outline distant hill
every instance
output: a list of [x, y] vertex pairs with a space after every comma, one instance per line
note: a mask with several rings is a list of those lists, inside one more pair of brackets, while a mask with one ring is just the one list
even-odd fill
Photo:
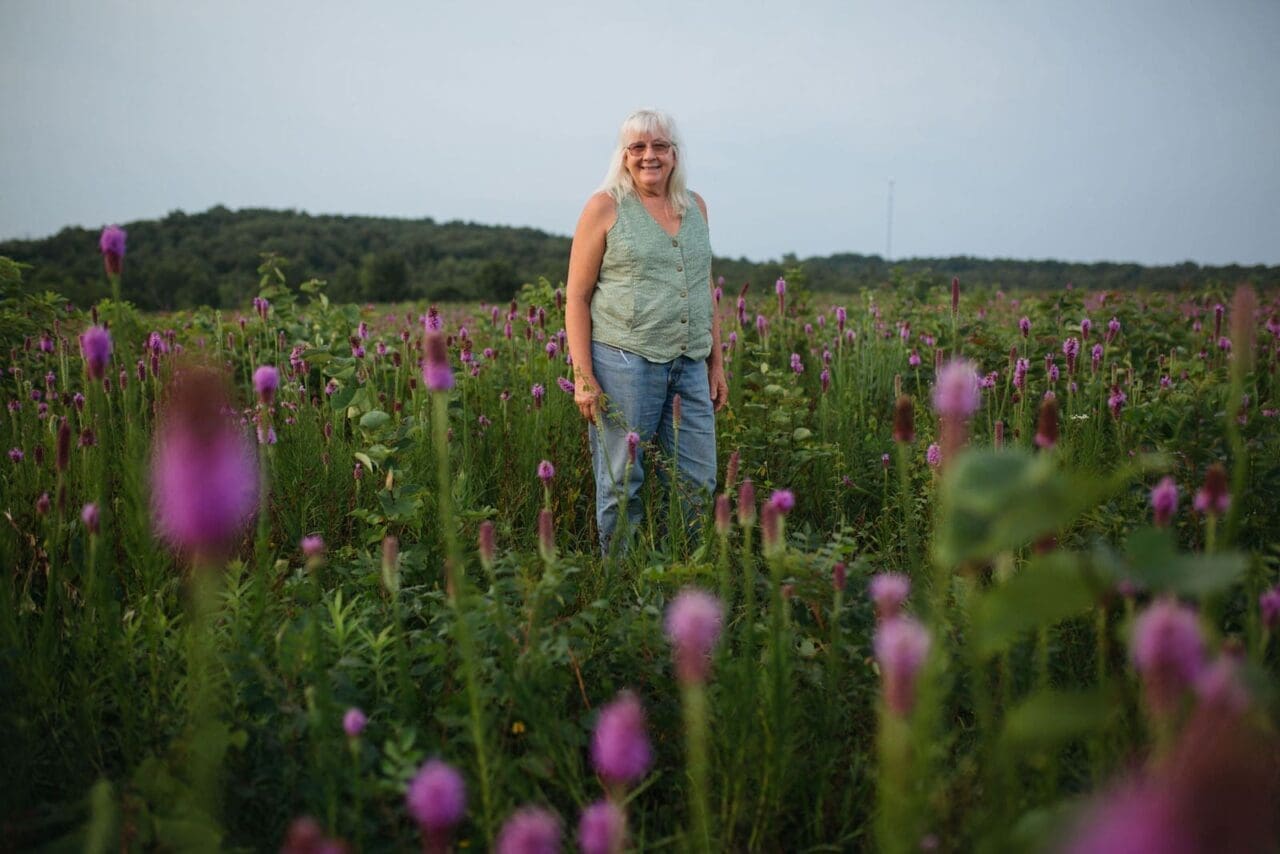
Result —
[[[313, 278], [327, 279], [332, 300], [359, 301], [507, 299], [525, 282], [544, 277], [558, 284], [566, 277], [570, 239], [537, 230], [461, 222], [310, 214], [289, 210], [247, 209], [235, 211], [219, 206], [199, 214], [172, 213], [162, 219], [126, 223], [128, 246], [123, 283], [125, 296], [144, 310], [243, 305], [257, 290], [260, 253], [271, 250], [287, 259], [291, 284]], [[1261, 287], [1280, 285], [1280, 267], [1202, 267], [1192, 263], [1163, 267], [1108, 263], [1088, 264], [961, 257], [886, 261], [877, 255], [841, 254], [800, 259], [792, 255], [768, 262], [718, 258], [714, 270], [734, 292], [748, 281], [763, 291], [781, 274], [801, 275], [809, 289], [839, 292], [890, 283], [918, 288], [943, 284], [956, 275], [969, 284], [1014, 289], [1062, 287], [1069, 280], [1089, 289], [1174, 288], [1250, 281]], [[34, 290], [54, 290], [83, 305], [105, 293], [96, 231], [68, 227], [49, 238], [0, 242], [0, 254], [33, 265], [23, 279]]]

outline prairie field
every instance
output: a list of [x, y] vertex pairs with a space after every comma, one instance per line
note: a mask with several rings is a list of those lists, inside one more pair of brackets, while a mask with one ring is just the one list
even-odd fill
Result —
[[799, 270], [776, 282], [722, 282], [716, 292], [731, 400], [718, 419], [718, 494], [690, 495], [658, 448], [645, 445], [644, 521], [627, 542], [599, 553], [588, 428], [574, 405], [560, 289], [544, 280], [502, 303], [362, 305], [329, 301], [322, 281], [297, 282], [267, 257], [252, 306], [147, 314], [107, 295], [90, 307], [24, 291], [19, 268], [2, 258], [5, 422], [0, 538], [0, 723], [10, 742], [0, 769], [0, 848], [57, 850], [518, 851], [1267, 851], [1277, 846], [1280, 581], [1280, 386], [1280, 298], [1242, 285], [1153, 292], [1096, 290], [1086, 280], [1036, 293], [956, 281], [949, 291], [901, 281], [855, 292], [811, 292]]

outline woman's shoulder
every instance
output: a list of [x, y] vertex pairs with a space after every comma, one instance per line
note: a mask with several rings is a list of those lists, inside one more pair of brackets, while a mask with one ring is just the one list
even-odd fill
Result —
[[689, 194], [693, 199], [698, 207], [705, 221], [707, 217], [707, 206], [705, 201], [699, 193], [689, 190]]
[[584, 228], [602, 235], [610, 229], [617, 220], [617, 206], [613, 198], [608, 193], [601, 191], [595, 193], [587, 200], [579, 220], [579, 232]]

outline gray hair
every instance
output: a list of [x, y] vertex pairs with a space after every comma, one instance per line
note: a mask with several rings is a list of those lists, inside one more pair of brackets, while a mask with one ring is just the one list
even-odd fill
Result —
[[636, 193], [630, 173], [626, 167], [626, 147], [636, 136], [647, 134], [664, 137], [674, 145], [675, 162], [668, 184], [668, 202], [676, 214], [682, 217], [692, 201], [687, 187], [682, 146], [674, 120], [668, 114], [656, 110], [642, 109], [632, 113], [623, 122], [619, 132], [617, 146], [612, 156], [604, 181], [597, 191], [607, 193], [619, 204], [627, 195]]

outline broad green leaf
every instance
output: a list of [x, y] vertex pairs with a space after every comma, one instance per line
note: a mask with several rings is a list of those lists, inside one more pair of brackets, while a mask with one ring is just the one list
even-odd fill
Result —
[[1020, 448], [1000, 451], [972, 450], [958, 456], [942, 479], [940, 522], [934, 545], [934, 560], [945, 566], [956, 566], [970, 560], [987, 558], [1003, 551], [1017, 549], [1044, 535], [1062, 529], [1099, 500], [1108, 487], [1091, 478], [1072, 477], [1059, 471], [1051, 454], [1034, 456]]
[[1238, 580], [1247, 567], [1246, 555], [1233, 552], [1210, 554], [1190, 554], [1177, 552], [1172, 535], [1169, 531], [1143, 527], [1132, 534], [1125, 545], [1129, 561], [1127, 577], [1143, 589], [1153, 592], [1166, 592], [1194, 596], [1208, 595], [1228, 588]]
[[1079, 692], [1044, 690], [1034, 694], [1016, 706], [1007, 715], [1002, 734], [1002, 741], [1006, 747], [1017, 749], [1055, 746], [1065, 741], [1095, 732], [1104, 727], [1117, 707], [1103, 691]]
[[352, 385], [347, 387], [339, 388], [330, 398], [330, 405], [332, 410], [336, 412], [341, 412], [348, 406], [355, 395], [357, 390], [356, 386]]
[[1006, 649], [1027, 631], [1050, 625], [1084, 611], [1094, 603], [1094, 597], [1090, 586], [1081, 571], [1078, 556], [1068, 552], [1056, 552], [1035, 559], [1014, 576], [981, 596], [975, 617], [974, 632], [977, 652], [982, 656], [990, 656]]
[[368, 430], [377, 430], [386, 424], [391, 420], [391, 416], [384, 411], [378, 409], [374, 409], [365, 413], [360, 419], [359, 424], [361, 428]]

